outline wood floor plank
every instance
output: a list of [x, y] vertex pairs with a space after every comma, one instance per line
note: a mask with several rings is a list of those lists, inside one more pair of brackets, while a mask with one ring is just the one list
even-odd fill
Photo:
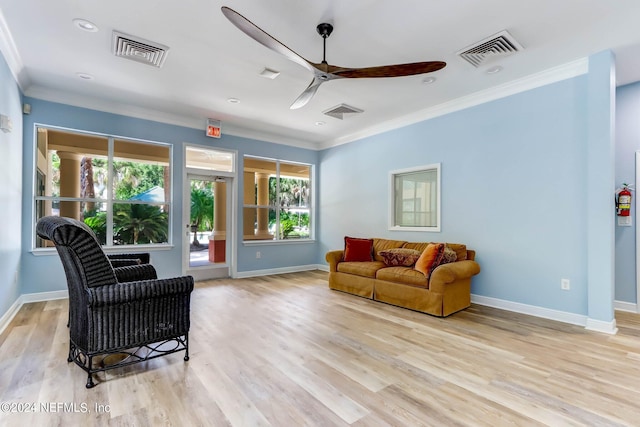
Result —
[[[66, 359], [68, 351], [67, 300], [24, 304], [0, 339], [0, 401], [16, 405], [32, 402], [46, 405], [35, 413], [0, 412], [0, 426], [49, 426], [72, 425], [95, 426], [354, 426], [365, 427], [414, 426], [637, 426], [640, 420], [640, 314], [616, 312], [619, 334], [612, 336], [595, 333], [580, 327], [476, 305], [443, 319], [327, 289], [326, 272], [314, 271], [254, 278], [213, 280], [196, 283], [191, 305], [190, 361], [184, 362], [180, 353], [97, 375], [97, 387], [85, 389], [86, 373]], [[55, 412], [45, 410], [48, 403], [68, 405]], [[89, 408], [87, 412], [70, 410], [72, 406]]]

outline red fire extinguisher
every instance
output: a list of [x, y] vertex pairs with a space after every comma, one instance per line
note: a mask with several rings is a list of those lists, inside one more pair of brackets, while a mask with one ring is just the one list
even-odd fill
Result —
[[621, 188], [617, 194], [616, 204], [617, 210], [617, 215], [619, 216], [626, 217], [630, 215], [630, 211], [631, 205], [632, 194], [628, 185], [623, 183]]

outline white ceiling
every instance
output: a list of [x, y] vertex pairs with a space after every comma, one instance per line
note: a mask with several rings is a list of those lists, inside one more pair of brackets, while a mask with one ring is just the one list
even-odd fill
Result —
[[[0, 0], [0, 46], [24, 93], [28, 96], [204, 129], [206, 118], [222, 119], [223, 132], [313, 148], [331, 146], [426, 116], [456, 102], [512, 85], [585, 58], [604, 49], [612, 49], [616, 55], [617, 85], [640, 81], [640, 0], [457, 0], [453, 1], [419, 0], [313, 0], [228, 0], [224, 3], [211, 0], [158, 1], [154, 0]], [[222, 4], [231, 7], [306, 59], [315, 62], [322, 61], [322, 40], [314, 28], [321, 22], [333, 23], [335, 30], [327, 42], [327, 62], [344, 67], [361, 67], [436, 60], [447, 61], [447, 67], [430, 75], [438, 78], [434, 84], [422, 84], [425, 75], [398, 78], [337, 80], [322, 85], [310, 103], [297, 111], [288, 108], [312, 80], [312, 73], [252, 40], [230, 23], [220, 11]], [[161, 69], [112, 56], [111, 41], [113, 29], [169, 46], [167, 61]], [[457, 51], [505, 29], [525, 48], [521, 53], [475, 68], [457, 56]], [[323, 111], [343, 103], [362, 109], [364, 113], [340, 120], [324, 115]], [[82, 18], [97, 24], [99, 32], [85, 32], [72, 25], [73, 18]], [[274, 81], [258, 76], [264, 66], [282, 72]], [[503, 72], [487, 75], [487, 68], [501, 64]], [[82, 80], [76, 73], [90, 73], [94, 80]], [[228, 102], [229, 97], [241, 100], [237, 105]]]

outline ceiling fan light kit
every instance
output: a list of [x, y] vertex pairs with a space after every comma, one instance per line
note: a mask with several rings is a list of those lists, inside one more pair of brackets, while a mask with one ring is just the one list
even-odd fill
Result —
[[239, 13], [228, 7], [224, 6], [220, 9], [228, 20], [247, 35], [266, 47], [285, 56], [290, 60], [300, 65], [313, 73], [313, 79], [309, 85], [289, 108], [298, 109], [307, 104], [314, 96], [321, 84], [332, 80], [344, 78], [369, 78], [409, 76], [434, 72], [445, 67], [446, 63], [442, 61], [435, 61], [400, 64], [362, 68], [348, 68], [331, 65], [326, 61], [326, 41], [333, 31], [333, 26], [328, 23], [320, 23], [316, 28], [317, 32], [323, 39], [323, 59], [321, 63], [314, 63], [304, 58], [270, 35]]

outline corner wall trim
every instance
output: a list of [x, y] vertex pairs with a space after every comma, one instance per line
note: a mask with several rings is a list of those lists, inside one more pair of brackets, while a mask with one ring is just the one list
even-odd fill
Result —
[[588, 318], [587, 323], [585, 329], [592, 331], [604, 333], [614, 335], [619, 331], [616, 325], [616, 320], [614, 319], [610, 322]]
[[0, 334], [2, 334], [8, 325], [13, 319], [21, 307], [22, 306], [21, 297], [18, 298], [10, 307], [7, 311], [0, 319]]

